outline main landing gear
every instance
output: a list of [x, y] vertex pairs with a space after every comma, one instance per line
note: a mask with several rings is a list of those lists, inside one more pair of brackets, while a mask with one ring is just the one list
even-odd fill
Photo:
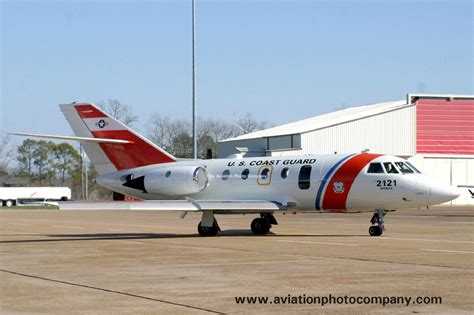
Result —
[[213, 211], [203, 211], [202, 216], [201, 222], [198, 225], [198, 231], [200, 235], [201, 236], [205, 237], [210, 236], [215, 236], [220, 230], [220, 228], [218, 224], [216, 219], [215, 219]]
[[369, 234], [372, 236], [380, 236], [383, 234], [384, 228], [384, 222], [385, 210], [377, 210], [374, 214], [371, 220], [371, 224], [378, 224], [376, 225], [372, 225], [369, 229]]
[[251, 225], [251, 229], [254, 234], [259, 235], [263, 235], [267, 234], [270, 230], [272, 226], [272, 224], [278, 225], [278, 224], [274, 216], [270, 213], [260, 213], [260, 218], [256, 218], [252, 221]]
[[[198, 229], [199, 235], [204, 237], [215, 236], [221, 230], [216, 220], [212, 211], [203, 211], [203, 213], [201, 221], [198, 225]], [[264, 235], [270, 231], [272, 224], [279, 225], [272, 213], [260, 213], [260, 217], [253, 220], [251, 224], [251, 229], [254, 234], [259, 235]]]
[[206, 227], [202, 225], [202, 223], [201, 221], [198, 225], [198, 231], [201, 237], [202, 235], [203, 237], [210, 236], [215, 236], [220, 230], [220, 228], [215, 218], [211, 227]]

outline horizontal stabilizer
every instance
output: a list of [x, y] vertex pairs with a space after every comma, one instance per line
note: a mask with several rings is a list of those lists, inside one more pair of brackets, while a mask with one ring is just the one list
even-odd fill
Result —
[[194, 200], [189, 198], [186, 200], [160, 200], [132, 202], [114, 201], [66, 202], [59, 202], [60, 210], [136, 210], [159, 211], [203, 211], [207, 210], [237, 212], [241, 213], [264, 212], [269, 212], [281, 210], [287, 210], [287, 206], [281, 204], [277, 202], [262, 200]]
[[130, 144], [134, 143], [134, 142], [126, 140], [117, 139], [99, 138], [79, 137], [73, 136], [69, 136], [47, 135], [39, 134], [21, 133], [9, 133], [10, 135], [25, 136], [31, 137], [46, 138], [52, 139], [69, 140], [82, 141], [89, 142], [102, 143], [123, 144]]

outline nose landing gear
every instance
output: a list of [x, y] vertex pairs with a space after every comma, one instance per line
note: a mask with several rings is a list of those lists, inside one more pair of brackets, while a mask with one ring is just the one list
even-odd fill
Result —
[[369, 229], [369, 234], [372, 236], [380, 236], [382, 235], [384, 230], [385, 230], [384, 226], [384, 222], [385, 210], [377, 210], [374, 214], [371, 220], [371, 224], [378, 224], [376, 225], [372, 225]]

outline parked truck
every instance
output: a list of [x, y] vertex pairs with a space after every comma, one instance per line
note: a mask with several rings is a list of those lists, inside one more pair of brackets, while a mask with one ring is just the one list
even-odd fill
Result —
[[71, 199], [71, 189], [67, 187], [0, 187], [0, 206], [4, 206], [9, 207], [13, 206], [18, 205], [41, 204], [49, 202], [65, 201]]

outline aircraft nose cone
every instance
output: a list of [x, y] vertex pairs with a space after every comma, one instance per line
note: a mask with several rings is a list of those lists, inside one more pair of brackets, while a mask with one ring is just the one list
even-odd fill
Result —
[[432, 202], [441, 203], [448, 202], [457, 198], [460, 194], [456, 189], [450, 186], [438, 184], [436, 184], [431, 186], [431, 200]]

